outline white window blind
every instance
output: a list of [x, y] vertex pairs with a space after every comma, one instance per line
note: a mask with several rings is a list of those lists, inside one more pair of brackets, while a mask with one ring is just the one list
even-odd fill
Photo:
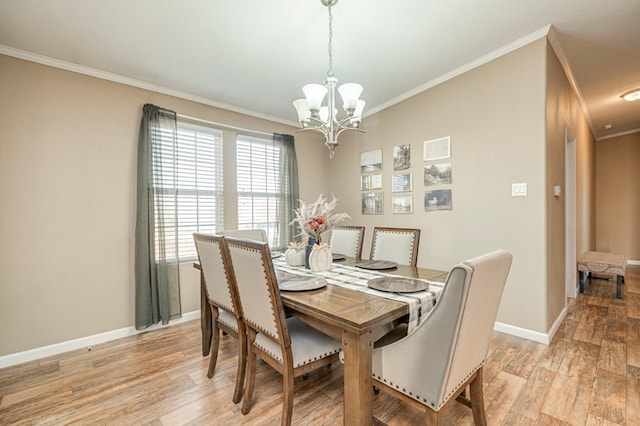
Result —
[[[163, 232], [167, 259], [186, 260], [197, 258], [192, 233], [203, 232], [213, 233], [222, 228], [223, 212], [222, 131], [205, 127], [178, 122], [177, 136], [175, 140], [170, 134], [160, 138], [160, 146], [154, 146], [154, 160], [161, 162], [161, 167], [154, 167], [154, 187], [156, 191], [156, 218], [162, 215], [169, 220], [164, 222], [156, 220], [156, 250], [160, 249], [158, 236]], [[177, 216], [177, 233], [171, 219]]]
[[237, 135], [237, 182], [238, 204], [238, 229], [251, 229], [255, 228], [264, 229], [267, 233], [270, 245], [276, 248], [280, 229], [279, 222], [282, 192], [280, 174], [280, 148], [274, 145], [271, 139], [252, 137], [244, 135]]

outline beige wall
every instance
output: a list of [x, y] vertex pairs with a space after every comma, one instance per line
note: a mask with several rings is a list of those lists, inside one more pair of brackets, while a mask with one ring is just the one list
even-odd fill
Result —
[[[446, 270], [462, 260], [502, 247], [514, 254], [514, 261], [499, 311], [498, 321], [515, 326], [544, 333], [548, 330], [546, 285], [546, 230], [545, 209], [547, 186], [545, 171], [545, 84], [546, 43], [542, 40], [529, 45], [366, 118], [362, 125], [367, 134], [356, 134], [344, 139], [330, 165], [330, 189], [340, 200], [340, 207], [352, 216], [352, 223], [366, 226], [364, 252], [369, 253], [372, 230], [375, 225], [414, 227], [422, 229], [418, 265]], [[423, 141], [444, 136], [451, 136], [452, 188], [453, 211], [425, 212], [423, 205], [425, 187], [423, 181]], [[383, 148], [384, 216], [361, 215], [359, 157], [361, 151]], [[398, 144], [411, 144], [414, 214], [391, 214], [392, 149]], [[511, 197], [511, 183], [528, 182], [528, 197]]]
[[[135, 220], [135, 177], [137, 137], [142, 108], [145, 103], [152, 103], [184, 114], [253, 130], [293, 134], [294, 128], [169, 96], [0, 55], [0, 219], [0, 356], [127, 327], [134, 325], [133, 244]], [[300, 181], [301, 195], [306, 198], [314, 197], [317, 191], [328, 191], [327, 162], [324, 148], [312, 135], [295, 134], [299, 163], [305, 165]], [[183, 312], [199, 310], [198, 276], [188, 262], [183, 266], [182, 297]], [[225, 224], [235, 227], [235, 169], [233, 160], [225, 164]], [[233, 159], [235, 134], [225, 131], [225, 156]]]
[[[565, 177], [565, 127], [569, 128], [575, 138], [576, 148], [576, 202], [578, 207], [576, 214], [576, 252], [581, 253], [593, 245], [594, 237], [594, 209], [594, 141], [589, 128], [588, 123], [572, 90], [562, 67], [552, 48], [548, 44], [547, 51], [547, 93], [546, 136], [547, 140], [545, 197], [547, 222], [546, 229], [548, 237], [547, 242], [547, 322], [550, 327], [566, 306], [565, 261], [566, 226], [565, 215], [566, 190]], [[561, 196], [555, 197], [552, 188], [557, 184], [562, 188]]]
[[[578, 141], [578, 250], [594, 245], [594, 151], [594, 146], [585, 121], [556, 60], [542, 39], [364, 119], [365, 134], [345, 133], [332, 161], [317, 134], [295, 134], [300, 171], [301, 198], [311, 202], [320, 193], [337, 195], [340, 209], [352, 215], [351, 223], [366, 226], [364, 253], [369, 253], [372, 229], [376, 225], [422, 228], [418, 265], [446, 270], [463, 260], [501, 247], [514, 253], [514, 260], [497, 319], [502, 323], [546, 334], [564, 303], [559, 260], [564, 241], [558, 234], [563, 226], [563, 204], [550, 196], [553, 184], [563, 176], [563, 125], [568, 122]], [[143, 103], [154, 103], [186, 115], [265, 132], [294, 133], [291, 127], [176, 98], [0, 55], [0, 127], [4, 130], [0, 146], [0, 307], [0, 356], [133, 325], [133, 242], [135, 214], [135, 161], [138, 129]], [[423, 140], [451, 136], [453, 211], [425, 212], [422, 151]], [[359, 158], [362, 151], [383, 148], [384, 216], [361, 215]], [[391, 214], [392, 147], [401, 144], [411, 144], [414, 214]], [[235, 188], [234, 133], [225, 130], [225, 227], [235, 228]], [[197, 275], [190, 264], [183, 264], [183, 313], [199, 309]], [[511, 183], [527, 182], [528, 197], [511, 197]]]
[[596, 250], [626, 255], [629, 260], [640, 261], [640, 133], [626, 135], [596, 142], [596, 196], [598, 200], [596, 208]]

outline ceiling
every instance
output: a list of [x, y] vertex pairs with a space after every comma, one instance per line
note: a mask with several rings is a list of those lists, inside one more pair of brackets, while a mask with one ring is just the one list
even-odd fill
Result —
[[[0, 53], [7, 54], [132, 84], [293, 125], [297, 120], [291, 101], [302, 96], [301, 87], [306, 83], [323, 81], [328, 67], [328, 14], [320, 0], [175, 0], [0, 0]], [[364, 86], [365, 117], [482, 63], [543, 36], [552, 28], [550, 38], [563, 63], [569, 67], [569, 76], [586, 111], [596, 139], [640, 130], [640, 101], [626, 102], [619, 97], [623, 92], [640, 87], [640, 0], [412, 0], [392, 1], [370, 0], [341, 0], [332, 8], [334, 17], [333, 55], [335, 76], [342, 82], [358, 82]]]

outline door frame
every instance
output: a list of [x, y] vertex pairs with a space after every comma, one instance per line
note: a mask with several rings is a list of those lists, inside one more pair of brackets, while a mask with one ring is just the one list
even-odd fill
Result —
[[576, 249], [577, 245], [576, 238], [576, 211], [577, 207], [576, 194], [576, 139], [573, 133], [567, 124], [565, 124], [565, 229], [565, 274], [566, 296], [571, 298], [575, 298], [577, 294], [578, 280], [576, 261], [577, 256]]

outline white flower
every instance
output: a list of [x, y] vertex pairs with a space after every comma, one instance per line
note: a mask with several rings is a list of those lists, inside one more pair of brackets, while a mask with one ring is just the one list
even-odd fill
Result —
[[337, 205], [337, 200], [334, 195], [331, 202], [327, 202], [321, 193], [317, 200], [313, 203], [308, 204], [300, 199], [300, 207], [295, 210], [295, 218], [290, 224], [298, 223], [302, 231], [302, 235], [309, 237], [314, 237], [319, 240], [321, 234], [329, 230], [334, 225], [346, 219], [350, 219], [349, 215], [345, 213], [330, 214]]

